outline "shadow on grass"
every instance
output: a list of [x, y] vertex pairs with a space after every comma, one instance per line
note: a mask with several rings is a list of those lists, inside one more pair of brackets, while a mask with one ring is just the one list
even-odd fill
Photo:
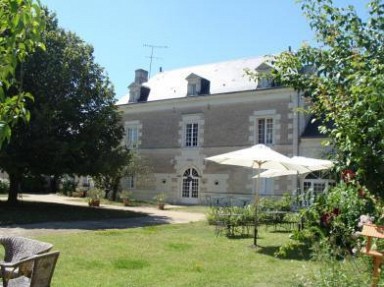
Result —
[[[309, 249], [302, 247], [304, 248], [297, 248], [290, 250], [288, 250], [285, 256], [277, 256], [279, 258], [285, 260], [304, 260], [306, 261], [311, 259], [310, 253]], [[279, 251], [280, 246], [258, 246], [256, 250], [257, 253], [263, 254], [271, 256], [276, 257], [276, 253]]]
[[35, 202], [22, 201], [15, 206], [9, 206], [5, 201], [0, 201], [0, 227], [21, 227], [27, 229], [35, 229], [39, 228], [54, 229], [81, 229], [88, 230], [111, 229], [120, 229], [169, 223], [169, 218], [160, 216], [150, 216], [145, 213], [141, 213], [124, 210], [109, 209], [101, 207], [97, 208], [85, 206], [78, 206], [55, 203]]

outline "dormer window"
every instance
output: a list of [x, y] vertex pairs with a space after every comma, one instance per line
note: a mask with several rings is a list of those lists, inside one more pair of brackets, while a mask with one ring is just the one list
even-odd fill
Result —
[[209, 94], [210, 86], [210, 82], [207, 80], [197, 75], [192, 73], [186, 79], [188, 83], [187, 94], [187, 96], [193, 96]]
[[196, 96], [198, 94], [197, 91], [197, 84], [195, 83], [190, 83], [192, 84], [188, 84], [188, 95], [191, 96]]
[[257, 88], [260, 89], [270, 88], [273, 87], [273, 82], [271, 78], [264, 77], [260, 77], [258, 80], [258, 83]]
[[255, 69], [259, 77], [258, 76], [258, 80], [257, 89], [265, 89], [275, 87], [276, 85], [275, 81], [273, 79], [270, 74], [272, 69], [274, 69], [272, 67], [265, 63], [263, 63]]

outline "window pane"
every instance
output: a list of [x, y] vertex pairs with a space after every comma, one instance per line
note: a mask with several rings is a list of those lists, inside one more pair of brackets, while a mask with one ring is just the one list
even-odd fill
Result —
[[312, 186], [312, 182], [305, 181], [303, 185], [304, 191], [308, 191]]
[[191, 84], [190, 87], [190, 95], [197, 95], [197, 85], [195, 84]]
[[187, 146], [191, 146], [192, 140], [192, 124], [187, 124], [186, 127], [186, 141], [185, 145]]
[[273, 119], [271, 118], [262, 118], [257, 120], [257, 143], [266, 144], [273, 144]]
[[185, 142], [185, 146], [190, 147], [198, 146], [198, 124], [196, 123], [192, 123], [190, 124], [186, 124], [186, 129]]
[[198, 196], [198, 179], [193, 179], [192, 182], [192, 198], [197, 198]]
[[128, 127], [126, 130], [126, 137], [127, 139], [126, 144], [127, 148], [137, 148], [138, 146], [138, 128], [136, 127]]
[[192, 144], [193, 146], [197, 146], [198, 140], [198, 126], [197, 124], [193, 124], [193, 139]]
[[187, 179], [183, 179], [183, 186], [182, 193], [182, 197], [184, 197], [188, 198], [189, 196], [189, 189], [190, 183]]
[[199, 180], [199, 175], [198, 173], [195, 169], [191, 168], [185, 171], [183, 175], [182, 192], [182, 197], [185, 198], [198, 198]]
[[134, 176], [128, 176], [124, 178], [123, 179], [123, 184], [126, 188], [131, 189], [137, 188], [135, 186], [135, 180]]
[[273, 120], [271, 119], [267, 119], [266, 128], [266, 143], [268, 144], [272, 144], [273, 142]]
[[314, 183], [314, 192], [316, 193], [320, 193], [324, 191], [325, 187], [325, 183]]
[[259, 119], [258, 122], [258, 143], [263, 143], [261, 144], [265, 143], [265, 120], [263, 119]]
[[134, 178], [135, 177], [131, 176], [127, 178], [128, 186], [130, 188], [135, 188], [135, 183]]

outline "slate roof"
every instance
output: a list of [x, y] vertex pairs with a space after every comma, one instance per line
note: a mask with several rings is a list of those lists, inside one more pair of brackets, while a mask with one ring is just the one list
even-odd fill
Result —
[[[301, 136], [303, 138], [324, 138], [327, 136], [325, 135], [320, 133], [319, 128], [319, 127], [321, 124], [321, 120], [319, 120], [313, 121], [314, 117], [312, 115], [306, 126], [304, 131]], [[327, 123], [326, 125], [328, 128], [332, 128], [332, 123]]]
[[[142, 84], [150, 89], [148, 100], [151, 101], [186, 97], [188, 83], [186, 79], [190, 74], [195, 74], [210, 81], [210, 94], [226, 93], [231, 92], [253, 90], [257, 88], [257, 82], [250, 80], [245, 74], [244, 70], [247, 68], [254, 70], [268, 59], [266, 56], [262, 57], [248, 58], [216, 63], [189, 67], [163, 72], [161, 72], [150, 78], [148, 82]], [[117, 104], [128, 104], [129, 94], [120, 99]]]

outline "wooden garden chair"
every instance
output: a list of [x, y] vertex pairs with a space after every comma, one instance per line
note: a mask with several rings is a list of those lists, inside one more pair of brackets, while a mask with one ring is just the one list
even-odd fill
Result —
[[376, 287], [378, 283], [380, 278], [381, 267], [382, 261], [383, 263], [384, 252], [379, 251], [372, 248], [372, 239], [384, 239], [384, 226], [379, 226], [372, 224], [365, 224], [360, 234], [361, 235], [366, 237], [367, 239], [366, 245], [361, 250], [362, 253], [368, 256], [371, 256], [373, 260], [373, 270], [372, 287]]

